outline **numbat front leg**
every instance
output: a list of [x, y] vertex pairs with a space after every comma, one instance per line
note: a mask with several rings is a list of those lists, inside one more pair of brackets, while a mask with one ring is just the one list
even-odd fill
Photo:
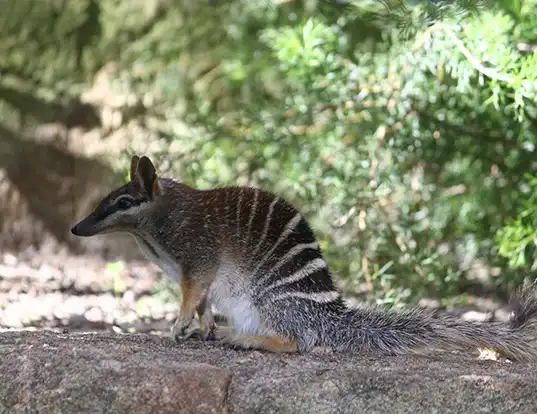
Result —
[[[209, 317], [212, 318], [212, 314], [206, 316], [207, 312], [205, 311], [206, 303], [204, 296], [204, 289], [202, 285], [193, 283], [185, 278], [186, 279], [181, 280], [181, 286], [182, 300], [179, 315], [172, 329], [172, 337], [177, 342], [195, 336], [199, 336], [201, 332], [201, 323], [203, 319], [203, 324], [207, 325], [210, 321], [204, 320]], [[200, 317], [200, 322], [194, 319], [195, 313], [197, 310], [198, 314], [201, 309], [204, 319]]]

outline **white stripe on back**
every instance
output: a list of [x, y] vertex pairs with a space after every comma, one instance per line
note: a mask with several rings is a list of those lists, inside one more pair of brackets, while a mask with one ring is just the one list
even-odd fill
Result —
[[280, 236], [272, 247], [264, 256], [260, 262], [253, 271], [252, 274], [255, 275], [259, 269], [263, 266], [270, 256], [282, 241], [286, 239], [289, 234], [293, 231], [295, 227], [302, 218], [303, 217], [298, 212], [285, 226]]
[[236, 236], [239, 240], [243, 240], [240, 237], [240, 218], [241, 204], [243, 196], [244, 189], [240, 188], [239, 196], [238, 201], [236, 215]]
[[263, 243], [267, 235], [270, 222], [271, 222], [271, 217], [275, 206], [279, 200], [278, 196], [272, 202], [269, 207], [269, 210], [265, 221], [265, 225], [259, 241], [254, 250], [253, 255], [252, 253], [252, 258], [254, 258], [258, 251], [260, 247]]
[[270, 276], [286, 263], [304, 250], [309, 249], [317, 249], [319, 246], [317, 242], [310, 243], [304, 243], [296, 245], [292, 248], [283, 256], [279, 260], [265, 276], [259, 279], [260, 280], [256, 283], [256, 287], [262, 286], [270, 277]]
[[328, 303], [333, 302], [339, 298], [340, 298], [340, 293], [336, 291], [328, 291], [324, 292], [315, 293], [295, 292], [286, 292], [271, 298], [272, 301], [276, 301], [281, 300], [292, 298], [298, 298], [310, 300], [319, 303]]
[[[247, 231], [246, 236], [247, 236], [247, 240], [249, 241], [250, 237], [251, 226], [256, 212], [258, 201], [258, 192], [260, 192], [256, 189], [254, 189], [254, 197], [252, 205], [250, 211], [250, 215], [248, 223]], [[248, 246], [248, 242], [247, 243]]]
[[323, 258], [316, 258], [308, 263], [290, 276], [280, 279], [275, 282], [259, 293], [262, 295], [268, 291], [283, 285], [290, 284], [301, 280], [318, 271], [319, 270], [327, 268], [327, 264]]

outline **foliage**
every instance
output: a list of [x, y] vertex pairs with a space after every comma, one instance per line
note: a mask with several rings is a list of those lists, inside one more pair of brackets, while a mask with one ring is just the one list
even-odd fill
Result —
[[336, 277], [354, 291], [362, 290], [385, 302], [398, 303], [425, 294], [445, 296], [462, 292], [474, 282], [477, 267], [487, 269], [493, 285], [510, 287], [532, 269], [525, 267], [535, 242], [537, 202], [531, 192], [536, 166], [533, 159], [537, 135], [537, 55], [531, 46], [537, 41], [537, 0], [489, 2], [466, 0], [451, 2], [355, 1], [205, 1], [167, 0], [128, 3], [109, 0], [100, 2], [100, 25], [81, 62], [87, 77], [106, 62], [115, 62], [114, 86], [139, 96], [146, 108], [139, 121], [180, 150], [178, 155], [155, 154], [186, 182], [203, 188], [235, 184], [257, 185], [281, 194], [297, 205], [313, 225]]
[[499, 253], [509, 259], [509, 265], [513, 268], [518, 269], [528, 267], [534, 272], [537, 267], [537, 192], [537, 178], [530, 176], [529, 189], [530, 196], [527, 200], [523, 200], [522, 205], [523, 209], [517, 217], [511, 220], [502, 228], [498, 232]]
[[[174, 41], [160, 43], [159, 49], [146, 44], [140, 48], [152, 52], [135, 63], [147, 69], [142, 80], [131, 79], [133, 88], [146, 88], [149, 79], [162, 97], [163, 107], [169, 110], [171, 102], [182, 102], [174, 116], [167, 117], [167, 127], [173, 137], [174, 119], [185, 116], [190, 124], [204, 127], [193, 136], [177, 138], [185, 155], [180, 167], [183, 179], [201, 187], [238, 183], [257, 184], [289, 197], [308, 217], [318, 232], [335, 274], [351, 282], [350, 286], [363, 285], [388, 301], [404, 300], [408, 295], [439, 292], [443, 295], [459, 292], [468, 285], [472, 269], [481, 264], [491, 269], [494, 282], [504, 283], [514, 277], [496, 250], [495, 233], [514, 215], [532, 164], [535, 137], [536, 55], [517, 50], [517, 42], [533, 40], [526, 28], [537, 27], [531, 6], [481, 9], [478, 14], [443, 15], [441, 20], [431, 21], [431, 9], [417, 9], [413, 34], [404, 28], [404, 15], [390, 23], [376, 2], [353, 4], [337, 11], [323, 3], [315, 10], [297, 7], [294, 1], [275, 4], [238, 2], [211, 9], [201, 5], [191, 7], [188, 16], [203, 15], [207, 25], [185, 28], [184, 45], [173, 54]], [[186, 3], [178, 2], [178, 10], [187, 9]], [[186, 96], [187, 106], [176, 97]]]

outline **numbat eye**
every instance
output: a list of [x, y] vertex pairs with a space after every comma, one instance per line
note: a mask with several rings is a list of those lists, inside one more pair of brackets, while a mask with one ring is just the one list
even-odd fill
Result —
[[132, 206], [132, 202], [131, 200], [126, 198], [123, 198], [118, 201], [118, 207], [121, 209], [126, 209]]

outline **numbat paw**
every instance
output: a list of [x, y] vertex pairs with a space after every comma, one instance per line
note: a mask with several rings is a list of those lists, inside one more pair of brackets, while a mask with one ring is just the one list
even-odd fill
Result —
[[213, 326], [206, 326], [202, 325], [197, 331], [192, 334], [192, 337], [196, 337], [198, 339], [205, 341], [213, 341], [216, 339], [215, 332], [215, 327]]
[[180, 342], [190, 338], [197, 339], [205, 341], [211, 341], [216, 339], [215, 334], [215, 326], [205, 323], [200, 324], [197, 319], [192, 319], [188, 325], [182, 321], [178, 319], [174, 326], [172, 330], [172, 337], [176, 342]]
[[212, 328], [206, 329], [201, 329], [200, 334], [200, 339], [204, 340], [205, 341], [212, 341], [216, 340], [215, 332], [215, 328], [213, 326]]
[[175, 323], [172, 330], [172, 338], [177, 342], [184, 340], [196, 335], [200, 333], [200, 325], [198, 321], [194, 318], [187, 320], [179, 318]]
[[216, 339], [216, 335], [215, 332], [217, 327], [216, 326], [213, 318], [211, 313], [207, 312], [201, 318], [199, 334], [200, 339], [207, 341], [212, 341]]

